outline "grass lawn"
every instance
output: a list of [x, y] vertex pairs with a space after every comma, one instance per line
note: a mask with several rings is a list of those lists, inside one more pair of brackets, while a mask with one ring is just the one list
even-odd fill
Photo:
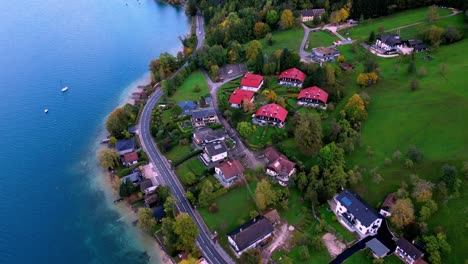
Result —
[[192, 149], [190, 145], [181, 145], [179, 144], [171, 149], [170, 151], [164, 154], [168, 160], [172, 160], [173, 161], [178, 159], [184, 156], [192, 151]]
[[274, 31], [272, 34], [273, 43], [272, 46], [267, 45], [265, 38], [260, 40], [263, 48], [263, 52], [268, 55], [272, 54], [277, 50], [282, 50], [287, 47], [291, 51], [298, 52], [304, 35], [304, 31], [302, 27], [298, 29], [293, 29], [281, 31], [282, 30]]
[[[255, 204], [250, 195], [248, 188], [243, 186], [241, 187], [232, 189], [226, 194], [218, 198], [214, 202], [218, 205], [219, 211], [215, 213], [208, 212], [208, 208], [200, 208], [199, 211], [208, 227], [212, 232], [216, 230], [219, 234], [227, 234], [238, 226], [244, 223], [250, 219], [250, 212], [256, 210]], [[250, 189], [254, 192], [256, 186], [256, 182], [250, 184]]]
[[[176, 91], [171, 98], [177, 102], [187, 100], [191, 100], [195, 101], [199, 100], [201, 96], [205, 96], [209, 95], [209, 91], [207, 83], [201, 71], [196, 71], [192, 73]], [[201, 91], [197, 93], [192, 90], [196, 85], [200, 85]]]
[[279, 212], [280, 216], [286, 220], [290, 225], [294, 225], [299, 221], [301, 217], [304, 213], [303, 212], [304, 202], [300, 199], [302, 195], [301, 195], [300, 191], [296, 188], [291, 188], [290, 191], [290, 196], [288, 206], [289, 207], [285, 210], [279, 210]]
[[327, 206], [323, 206], [317, 210], [320, 215], [320, 218], [325, 219], [325, 221], [335, 229], [337, 233], [341, 234], [346, 242], [350, 242], [354, 240], [359, 237], [356, 234], [351, 232], [341, 225], [336, 219], [335, 214], [331, 211], [327, 211]]
[[[399, 12], [393, 15], [375, 19], [368, 20], [361, 23], [357, 26], [346, 29], [344, 29], [338, 32], [344, 36], [345, 32], [349, 32], [349, 36], [353, 39], [361, 39], [366, 40], [372, 30], [378, 35], [378, 29], [383, 26], [385, 30], [390, 30], [390, 29], [414, 23], [420, 22], [427, 21], [427, 14], [430, 8], [426, 7], [421, 8]], [[439, 17], [440, 16], [448, 15], [452, 12], [448, 9], [438, 8]]]
[[332, 46], [334, 41], [339, 40], [339, 38], [333, 35], [332, 36], [330, 31], [323, 30], [323, 31], [310, 32], [308, 39], [309, 45], [307, 51], [311, 51], [313, 49], [311, 48], [319, 47], [323, 46], [324, 47]]
[[184, 174], [190, 172], [192, 172], [195, 176], [200, 177], [205, 174], [205, 173], [207, 169], [206, 168], [199, 159], [198, 156], [195, 157], [183, 163], [177, 167], [176, 174], [179, 177]]

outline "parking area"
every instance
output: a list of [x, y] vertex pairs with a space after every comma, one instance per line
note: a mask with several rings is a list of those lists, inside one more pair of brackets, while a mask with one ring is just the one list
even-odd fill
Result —
[[242, 75], [247, 72], [247, 69], [245, 64], [229, 64], [220, 68], [219, 71], [218, 76], [221, 81], [224, 80], [232, 78], [238, 76]]

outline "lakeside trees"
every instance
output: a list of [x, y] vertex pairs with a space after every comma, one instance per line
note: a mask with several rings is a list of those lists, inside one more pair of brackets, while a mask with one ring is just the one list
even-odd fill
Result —
[[100, 151], [98, 156], [99, 162], [102, 167], [106, 169], [113, 169], [119, 164], [120, 160], [119, 154], [114, 150], [113, 149], [105, 148]]

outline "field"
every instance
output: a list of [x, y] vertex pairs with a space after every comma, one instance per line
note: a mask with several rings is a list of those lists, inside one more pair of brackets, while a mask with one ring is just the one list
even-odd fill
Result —
[[272, 54], [277, 50], [282, 50], [287, 47], [290, 51], [294, 51], [298, 52], [304, 35], [304, 31], [301, 27], [300, 29], [293, 29], [282, 31], [275, 31], [272, 33], [273, 45], [271, 46], [267, 45], [265, 38], [260, 40], [263, 48], [263, 52], [268, 55]]
[[323, 46], [324, 47], [332, 46], [334, 41], [339, 40], [339, 38], [333, 35], [332, 36], [330, 31], [317, 31], [315, 32], [310, 32], [308, 38], [309, 45], [307, 50], [305, 51], [310, 51], [313, 49], [311, 48], [319, 47]]
[[[180, 87], [178, 87], [176, 91], [171, 98], [177, 102], [186, 100], [190, 100], [197, 101], [201, 96], [205, 96], [209, 94], [208, 85], [201, 71], [195, 71], [188, 77]], [[193, 89], [197, 84], [201, 88], [201, 92], [194, 92]]]
[[[429, 8], [425, 7], [426, 8], [422, 8], [400, 12], [396, 14], [382, 18], [373, 19], [362, 22], [360, 25], [339, 31], [345, 37], [345, 32], [349, 32], [349, 36], [353, 39], [359, 39], [366, 40], [372, 30], [378, 34], [379, 27], [384, 27], [385, 30], [389, 30], [394, 28], [403, 26], [419, 22], [423, 22], [427, 21], [427, 15]], [[439, 16], [445, 16], [450, 14], [452, 12], [448, 9], [438, 8], [438, 12]]]

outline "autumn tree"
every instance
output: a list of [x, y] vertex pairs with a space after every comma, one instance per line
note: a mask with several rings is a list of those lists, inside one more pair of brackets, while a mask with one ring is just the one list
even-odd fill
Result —
[[366, 120], [368, 116], [364, 101], [362, 99], [358, 94], [354, 94], [348, 101], [345, 106], [344, 108], [344, 112], [347, 120], [348, 120], [353, 123], [358, 123]]
[[99, 162], [102, 167], [106, 169], [110, 168], [113, 169], [119, 164], [120, 159], [119, 155], [115, 150], [106, 148], [104, 149], [102, 149], [99, 153]]
[[255, 192], [255, 199], [256, 203], [260, 210], [264, 210], [269, 206], [276, 204], [277, 200], [277, 195], [275, 191], [267, 180], [263, 179], [262, 179], [257, 185]]
[[431, 199], [433, 194], [434, 183], [431, 182], [426, 180], [420, 179], [420, 178], [416, 176], [412, 181], [413, 181], [413, 188], [412, 197], [418, 202], [424, 202]]
[[252, 102], [247, 100], [243, 100], [242, 103], [243, 111], [247, 113], [253, 112], [254, 111], [256, 106], [255, 107], [255, 103]]
[[211, 197], [214, 188], [212, 183], [208, 180], [204, 180], [201, 184], [200, 192], [198, 197], [199, 203], [202, 207], [208, 206], [211, 199]]
[[267, 33], [269, 33], [271, 30], [268, 24], [261, 22], [257, 22], [254, 26], [254, 33], [257, 39], [259, 39], [265, 37]]
[[276, 102], [276, 104], [280, 105], [281, 107], [286, 108], [287, 104], [285, 99], [283, 98], [285, 97], [277, 97]]
[[181, 182], [185, 185], [187, 185], [189, 186], [196, 182], [197, 179], [193, 172], [188, 171], [190, 172], [187, 172], [183, 173], [180, 177]]
[[433, 5], [429, 7], [429, 10], [427, 14], [427, 17], [430, 22], [432, 22], [438, 19], [439, 19], [438, 8], [437, 6]]
[[413, 205], [410, 199], [399, 199], [393, 206], [391, 209], [391, 215], [392, 213], [390, 220], [396, 227], [401, 229], [402, 228], [410, 223], [414, 221], [414, 210]]
[[280, 24], [283, 29], [289, 29], [293, 27], [294, 23], [294, 17], [292, 11], [288, 9], [286, 9], [281, 13], [281, 17]]
[[157, 224], [155, 219], [153, 215], [153, 212], [151, 208], [139, 208], [138, 211], [138, 226], [142, 229], [146, 231], [148, 231], [152, 228]]
[[253, 131], [252, 127], [250, 123], [251, 122], [242, 121], [244, 122], [239, 122], [237, 126], [237, 130], [239, 133], [243, 138], [247, 138]]
[[378, 79], [379, 79], [378, 75], [374, 72], [371, 72], [367, 73], [363, 73], [359, 74], [356, 81], [358, 82], [356, 83], [362, 87], [366, 87], [371, 85], [377, 83]]
[[271, 102], [276, 102], [277, 98], [277, 96], [275, 92], [276, 91], [271, 90], [267, 90], [269, 91], [266, 94], [266, 98], [264, 99], [268, 102], [273, 103]]
[[198, 227], [190, 216], [186, 213], [181, 213], [177, 215], [173, 224], [174, 233], [177, 237], [176, 246], [179, 250], [190, 253], [195, 253], [197, 249], [196, 246], [196, 238], [199, 233]]
[[310, 154], [317, 152], [321, 148], [322, 144], [322, 129], [320, 121], [317, 115], [310, 114], [306, 114], [301, 116], [301, 121], [296, 126], [294, 133], [297, 144], [307, 153]]
[[424, 40], [430, 43], [432, 47], [437, 47], [441, 44], [443, 39], [442, 38], [444, 31], [444, 29], [440, 27], [433, 25], [431, 25], [421, 31], [420, 35], [423, 39]]
[[127, 127], [130, 120], [130, 117], [129, 117], [127, 112], [122, 108], [116, 108], [108, 117], [106, 123], [106, 128], [109, 133], [114, 136], [118, 138], [122, 138], [122, 133]]
[[262, 46], [260, 42], [257, 40], [252, 40], [247, 44], [246, 51], [246, 57], [247, 61], [254, 61], [261, 51], [262, 50]]

